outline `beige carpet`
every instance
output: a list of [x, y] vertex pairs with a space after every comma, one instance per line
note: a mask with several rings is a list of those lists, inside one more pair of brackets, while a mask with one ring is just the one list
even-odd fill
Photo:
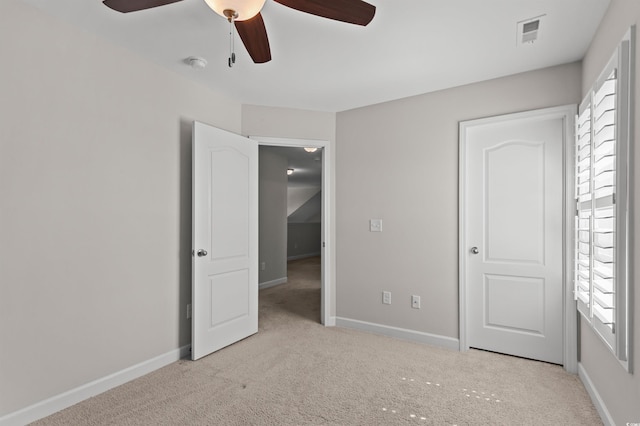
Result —
[[437, 425], [593, 425], [602, 424], [581, 382], [558, 366], [475, 350], [462, 353], [341, 328], [325, 328], [319, 324], [320, 293], [318, 258], [290, 262], [289, 283], [260, 292], [260, 330], [258, 334], [198, 361], [180, 361], [39, 421], [38, 425], [392, 425], [416, 424]]

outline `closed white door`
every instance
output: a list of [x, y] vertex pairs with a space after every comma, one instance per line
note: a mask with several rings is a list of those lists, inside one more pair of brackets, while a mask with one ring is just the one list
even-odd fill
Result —
[[256, 142], [229, 132], [194, 121], [193, 132], [193, 227], [192, 292], [192, 359], [197, 359], [249, 336], [258, 331], [258, 162], [258, 150]]
[[561, 364], [563, 359], [563, 155], [566, 123], [562, 115], [537, 111], [468, 122], [461, 124], [462, 149], [466, 152], [465, 168], [464, 220], [464, 237], [461, 255], [465, 264], [467, 346]]

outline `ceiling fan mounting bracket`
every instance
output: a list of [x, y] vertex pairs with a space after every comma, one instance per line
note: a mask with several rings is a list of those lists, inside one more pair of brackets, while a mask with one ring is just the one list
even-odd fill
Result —
[[223, 12], [224, 16], [226, 17], [229, 22], [233, 22], [238, 17], [238, 13], [234, 10], [230, 9], [225, 9]]

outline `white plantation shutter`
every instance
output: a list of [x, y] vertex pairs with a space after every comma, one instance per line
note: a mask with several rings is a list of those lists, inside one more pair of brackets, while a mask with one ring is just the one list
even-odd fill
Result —
[[616, 173], [616, 92], [617, 88], [616, 67], [606, 74], [604, 79], [593, 95], [593, 114], [592, 171], [592, 240], [591, 244], [592, 252], [592, 313], [595, 327], [612, 348], [615, 344], [615, 323], [614, 312], [615, 308], [614, 251], [616, 206], [615, 207]]
[[578, 308], [585, 316], [590, 316], [591, 280], [591, 231], [592, 227], [591, 220], [591, 103], [589, 99], [581, 105], [580, 113], [577, 120], [576, 143], [576, 192], [577, 210], [576, 214], [575, 281], [575, 295], [578, 302]]
[[631, 74], [630, 53], [630, 33], [602, 73], [594, 88], [580, 106], [576, 127], [576, 159], [575, 172], [576, 178], [575, 193], [576, 201], [574, 279], [574, 292], [579, 310], [628, 370], [628, 349], [629, 301], [628, 296], [628, 238], [627, 225], [629, 220], [628, 201], [628, 173], [630, 125], [630, 78]]

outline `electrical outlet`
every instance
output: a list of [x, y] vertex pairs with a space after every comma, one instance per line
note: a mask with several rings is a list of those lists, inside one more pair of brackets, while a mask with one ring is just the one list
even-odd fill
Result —
[[266, 262], [261, 262], [260, 267], [263, 272], [266, 268]]
[[385, 304], [391, 304], [391, 292], [387, 291], [383, 291], [382, 296], [382, 303]]
[[420, 296], [414, 295], [411, 298], [411, 307], [415, 309], [420, 309]]
[[187, 319], [190, 319], [192, 316], [192, 305], [187, 303], [186, 314]]

